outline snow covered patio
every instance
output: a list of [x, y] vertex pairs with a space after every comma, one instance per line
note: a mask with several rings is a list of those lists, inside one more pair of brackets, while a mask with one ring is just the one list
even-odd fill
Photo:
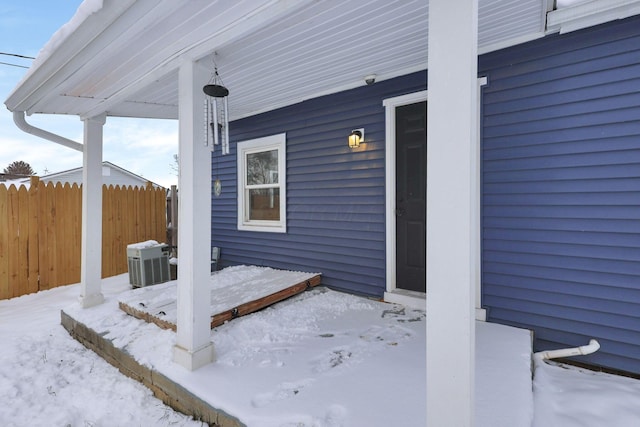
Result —
[[[210, 305], [211, 327], [215, 327], [235, 318], [248, 314], [295, 295], [321, 283], [321, 274], [279, 270], [254, 266], [237, 266], [227, 268], [223, 271], [212, 273], [210, 281]], [[143, 287], [127, 293], [119, 299], [119, 307], [128, 314], [138, 318], [155, 324], [162, 328], [176, 331], [177, 315], [177, 299], [176, 280], [154, 286]]]
[[[106, 303], [87, 309], [75, 305], [62, 311], [63, 326], [75, 337], [125, 373], [145, 383], [159, 398], [197, 417], [224, 426], [271, 426], [294, 425], [317, 426], [424, 426], [426, 422], [426, 325], [424, 312], [317, 287], [258, 312], [234, 320], [212, 330], [211, 337], [216, 355], [215, 362], [192, 372], [172, 362], [172, 350], [176, 340], [175, 333], [125, 314], [117, 304], [142, 290], [129, 290], [126, 275], [104, 280]], [[476, 342], [476, 426], [530, 426], [533, 414], [533, 399], [531, 373], [531, 339], [529, 331], [477, 321]], [[228, 271], [227, 280], [239, 273], [237, 266]], [[118, 294], [111, 292], [112, 286], [125, 291]], [[223, 269], [217, 276], [225, 278]], [[454, 365], [442, 369], [456, 369]]]

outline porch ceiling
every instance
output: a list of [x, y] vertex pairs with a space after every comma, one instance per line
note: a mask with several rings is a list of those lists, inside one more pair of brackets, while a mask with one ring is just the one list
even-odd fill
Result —
[[[428, 0], [352, 0], [348, 1], [278, 0], [199, 1], [177, 0], [104, 0], [103, 8], [88, 17], [43, 60], [39, 61], [5, 102], [9, 110], [29, 113], [68, 114], [90, 117], [104, 113], [113, 116], [160, 118], [178, 118], [177, 70], [183, 59], [198, 60], [212, 70], [214, 59], [224, 83], [230, 90], [229, 104], [231, 119], [244, 117], [322, 95], [363, 85], [365, 75], [376, 74], [379, 81], [427, 68]], [[505, 47], [544, 35], [545, 17], [549, 0], [479, 0], [479, 51], [484, 52]]]

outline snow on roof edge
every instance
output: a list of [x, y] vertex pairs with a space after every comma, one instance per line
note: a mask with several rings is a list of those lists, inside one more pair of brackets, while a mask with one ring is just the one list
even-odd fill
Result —
[[40, 67], [67, 39], [89, 16], [100, 11], [103, 7], [103, 0], [83, 0], [73, 17], [65, 24], [56, 31], [45, 45], [40, 50], [32, 64], [25, 74], [6, 99], [10, 99], [18, 90]]

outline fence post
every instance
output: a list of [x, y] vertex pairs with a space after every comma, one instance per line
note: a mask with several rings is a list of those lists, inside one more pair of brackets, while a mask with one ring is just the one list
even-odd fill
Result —
[[178, 240], [178, 199], [177, 186], [172, 184], [171, 189], [170, 209], [171, 219], [171, 236], [172, 256], [177, 258], [178, 254], [177, 244]]

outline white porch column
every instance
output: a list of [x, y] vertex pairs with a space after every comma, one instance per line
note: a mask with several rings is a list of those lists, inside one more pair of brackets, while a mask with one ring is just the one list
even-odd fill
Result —
[[81, 267], [81, 287], [80, 304], [85, 308], [97, 305], [105, 301], [101, 291], [102, 243], [102, 165], [103, 129], [106, 119], [105, 115], [84, 119], [83, 170], [82, 210]]
[[468, 427], [474, 424], [475, 326], [475, 290], [473, 286], [472, 246], [472, 179], [471, 166], [477, 109], [477, 0], [430, 0], [429, 7], [428, 109], [427, 212], [427, 418], [429, 426]]
[[210, 278], [211, 224], [211, 149], [204, 146], [204, 119], [203, 104], [205, 96], [202, 89], [209, 79], [209, 72], [198, 64], [189, 61], [182, 64], [179, 70], [179, 173], [178, 258], [177, 313], [177, 339], [172, 359], [189, 370], [194, 370], [214, 360], [213, 346], [210, 340], [210, 293], [208, 285]]

